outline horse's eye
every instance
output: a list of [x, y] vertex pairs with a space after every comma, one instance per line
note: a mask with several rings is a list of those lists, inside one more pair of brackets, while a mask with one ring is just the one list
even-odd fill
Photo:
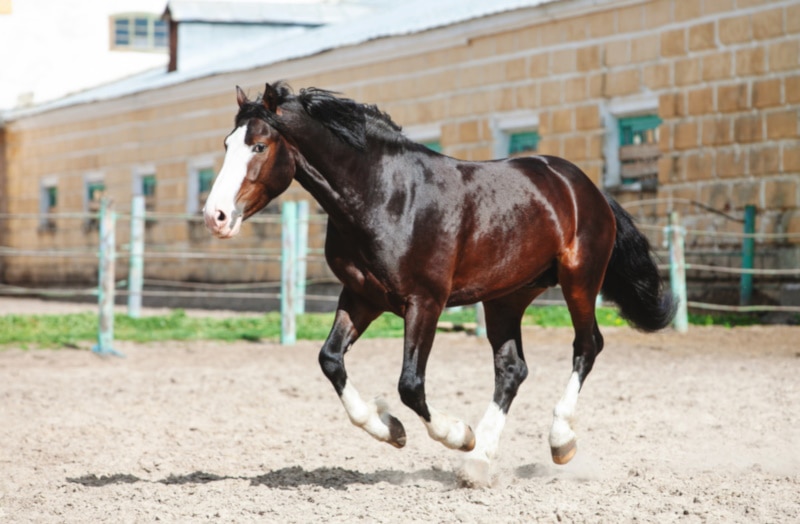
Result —
[[256, 143], [258, 144], [253, 145], [252, 150], [256, 153], [262, 153], [264, 152], [266, 148], [265, 144], [260, 143]]

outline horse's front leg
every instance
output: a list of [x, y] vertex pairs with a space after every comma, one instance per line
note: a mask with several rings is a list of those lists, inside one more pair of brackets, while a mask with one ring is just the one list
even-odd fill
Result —
[[476, 429], [476, 447], [467, 454], [460, 475], [462, 481], [471, 486], [484, 486], [490, 484], [490, 465], [496, 454], [508, 411], [522, 383], [528, 375], [528, 369], [523, 354], [520, 324], [525, 308], [543, 289], [523, 290], [515, 295], [484, 303], [488, 339], [492, 346], [495, 378], [495, 386], [492, 400]]
[[438, 411], [427, 404], [425, 392], [425, 374], [427, 362], [434, 339], [436, 327], [443, 305], [431, 299], [412, 299], [407, 306], [405, 318], [404, 349], [403, 365], [398, 387], [401, 401], [418, 414], [425, 424], [430, 436], [450, 448], [468, 451], [475, 446], [475, 437], [470, 427], [460, 420]]
[[361, 428], [378, 440], [387, 442], [398, 448], [403, 447], [406, 441], [405, 431], [399, 420], [389, 414], [387, 404], [381, 399], [364, 401], [347, 376], [344, 364], [344, 355], [369, 325], [381, 312], [370, 306], [358, 297], [345, 289], [341, 294], [333, 326], [319, 354], [319, 362], [324, 373], [332, 383], [352, 423]]

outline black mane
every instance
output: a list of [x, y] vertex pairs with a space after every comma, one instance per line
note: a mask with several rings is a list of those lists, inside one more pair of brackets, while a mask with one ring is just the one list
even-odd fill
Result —
[[[406, 142], [407, 138], [402, 133], [402, 128], [393, 121], [389, 115], [382, 111], [375, 105], [361, 104], [351, 99], [338, 97], [336, 92], [312, 87], [301, 89], [298, 95], [294, 95], [290, 86], [283, 80], [272, 85], [278, 106], [292, 102], [297, 102], [309, 116], [323, 125], [345, 143], [358, 150], [365, 150], [367, 136], [394, 143]], [[264, 95], [260, 94], [257, 100], [246, 103], [240, 109], [236, 117], [236, 126], [241, 125], [251, 118], [260, 118], [282, 133], [286, 126], [279, 117], [265, 108], [263, 104]]]

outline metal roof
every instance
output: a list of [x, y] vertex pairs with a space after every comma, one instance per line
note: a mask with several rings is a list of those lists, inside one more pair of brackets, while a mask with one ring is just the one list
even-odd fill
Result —
[[[168, 73], [162, 69], [146, 72], [118, 82], [85, 91], [48, 103], [26, 109], [12, 110], [4, 114], [0, 120], [10, 120], [58, 108], [116, 98], [209, 76], [250, 69], [313, 55], [336, 48], [353, 46], [376, 39], [418, 33], [508, 11], [563, 1], [561, 0], [414, 0], [407, 3], [401, 3], [343, 22], [311, 29], [277, 40], [271, 34], [261, 42], [255, 40], [249, 43], [247, 52], [242, 52], [242, 48], [232, 49], [230, 55], [211, 64], [191, 70]], [[251, 52], [255, 48], [260, 52]]]
[[350, 2], [323, 2], [293, 3], [277, 0], [226, 1], [209, 0], [170, 0], [167, 4], [166, 11], [174, 21], [187, 22], [246, 23], [250, 24], [269, 23], [287, 23], [309, 25], [323, 25], [336, 23], [365, 14], [375, 9], [376, 5], [354, 1]]

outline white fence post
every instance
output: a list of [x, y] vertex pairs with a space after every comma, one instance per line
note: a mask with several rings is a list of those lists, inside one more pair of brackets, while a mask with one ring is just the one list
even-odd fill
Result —
[[128, 316], [132, 318], [140, 318], [141, 314], [143, 279], [144, 226], [145, 220], [145, 197], [141, 195], [133, 196], [131, 207], [130, 249], [128, 286]]
[[672, 293], [675, 298], [678, 302], [677, 312], [674, 320], [674, 326], [677, 331], [685, 334], [688, 330], [688, 314], [686, 281], [684, 247], [684, 231], [681, 225], [679, 212], [674, 211], [670, 213], [668, 230], [669, 244], [670, 274], [670, 281]]
[[296, 276], [297, 234], [297, 206], [295, 202], [288, 201], [283, 203], [282, 208], [281, 233], [282, 240], [281, 259], [281, 289], [280, 293], [281, 307], [281, 333], [280, 340], [282, 345], [293, 345], [296, 341], [296, 315], [294, 294], [296, 290], [295, 281]]
[[99, 308], [98, 343], [92, 348], [93, 352], [103, 355], [123, 356], [113, 349], [114, 329], [115, 275], [115, 235], [116, 215], [111, 208], [111, 201], [105, 197], [101, 202], [99, 221], [99, 235], [100, 239], [98, 273], [98, 300]]
[[295, 282], [296, 290], [294, 298], [295, 302], [295, 313], [300, 314], [305, 313], [306, 280], [307, 270], [308, 242], [309, 218], [309, 206], [308, 201], [304, 200], [297, 203], [297, 225], [296, 254], [295, 258], [296, 270]]

